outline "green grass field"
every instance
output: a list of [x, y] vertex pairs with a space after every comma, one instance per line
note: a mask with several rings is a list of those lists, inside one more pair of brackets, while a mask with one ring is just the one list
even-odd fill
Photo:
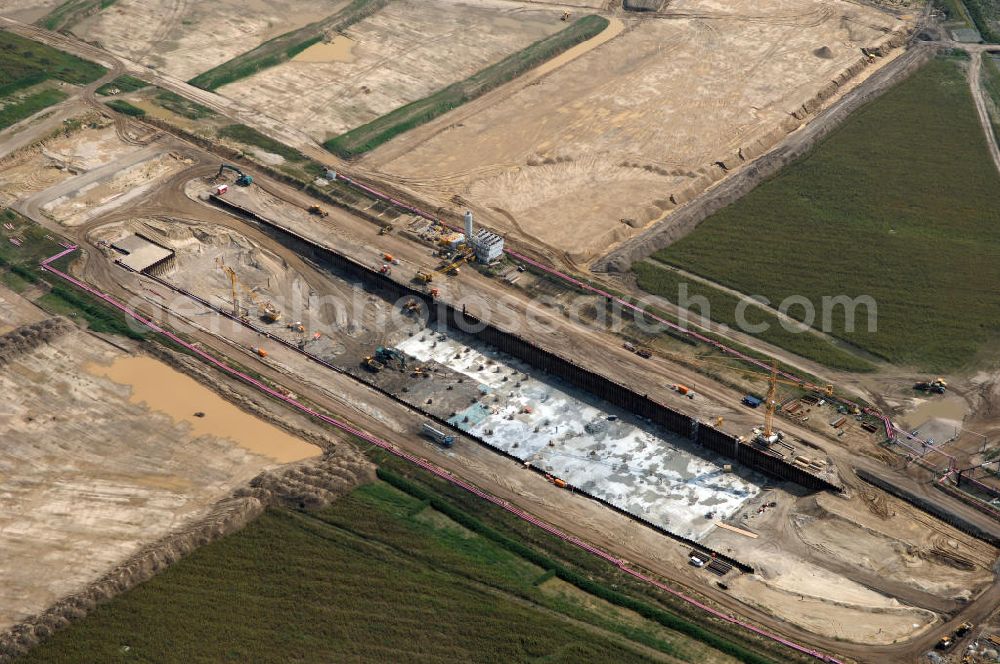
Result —
[[[769, 327], [765, 331], [751, 335], [766, 342], [789, 350], [801, 356], [832, 368], [857, 372], [874, 371], [874, 365], [854, 355], [813, 334], [786, 330], [775, 315], [756, 307], [746, 308], [745, 320], [754, 325], [765, 324]], [[676, 302], [681, 285], [687, 288], [688, 297], [705, 297], [709, 303], [711, 319], [739, 330], [736, 314], [739, 299], [730, 294], [698, 281], [688, 279], [668, 269], [646, 262], [638, 262], [633, 266], [640, 288], [649, 292], [671, 294], [670, 300]], [[702, 315], [697, 307], [692, 307], [691, 320], [695, 321]]]
[[206, 90], [213, 90], [287, 61], [322, 39], [324, 34], [332, 34], [346, 29], [387, 5], [392, 0], [352, 0], [351, 3], [333, 15], [298, 29], [274, 38], [241, 55], [196, 76], [189, 83]]
[[99, 65], [0, 29], [0, 98], [49, 79], [55, 79], [77, 85], [91, 83], [106, 73], [106, 69]]
[[355, 157], [373, 149], [397, 136], [472, 100], [603, 31], [608, 25], [607, 19], [593, 14], [579, 19], [566, 28], [519, 51], [459, 82], [448, 86], [429, 96], [406, 105], [325, 142], [323, 147], [343, 158]]
[[966, 368], [986, 346], [996, 343], [1000, 324], [1000, 222], [1000, 207], [995, 203], [1000, 181], [989, 157], [964, 75], [955, 60], [939, 58], [856, 114], [807, 156], [729, 207], [707, 219], [693, 233], [656, 254], [656, 258], [749, 294], [763, 294], [776, 304], [791, 295], [804, 295], [821, 311], [821, 296], [870, 295], [878, 302], [878, 324], [875, 333], [862, 324], [853, 334], [844, 331], [843, 308], [833, 310], [831, 333], [888, 360], [931, 370]]
[[148, 582], [98, 608], [90, 617], [60, 632], [25, 657], [24, 662], [120, 661], [397, 662], [485, 661], [508, 662], [653, 661], [653, 650], [674, 657], [676, 662], [739, 662], [677, 632], [623, 614], [593, 609], [599, 600], [552, 592], [537, 583], [546, 571], [452, 520], [421, 501], [381, 481], [361, 487], [328, 508], [312, 514], [274, 508], [241, 531], [201, 549]]
[[997, 23], [1000, 19], [1000, 0], [964, 0], [964, 4], [976, 27], [985, 41], [992, 43], [1000, 42], [1000, 31], [997, 27]]
[[113, 90], [118, 90], [119, 93], [126, 93], [136, 91], [150, 86], [150, 84], [140, 79], [128, 75], [124, 75], [116, 78], [112, 81], [97, 88], [96, 93], [103, 95], [111, 95]]

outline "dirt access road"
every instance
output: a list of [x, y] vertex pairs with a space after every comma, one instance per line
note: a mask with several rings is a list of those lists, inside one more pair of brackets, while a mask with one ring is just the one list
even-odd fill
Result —
[[971, 91], [990, 154], [996, 169], [1000, 174], [1000, 150], [985, 100], [985, 92], [982, 87], [981, 74], [983, 51], [991, 49], [1000, 50], [1000, 45], [985, 45], [985, 48], [979, 48], [972, 50], [968, 50], [971, 59], [969, 64], [968, 77]]

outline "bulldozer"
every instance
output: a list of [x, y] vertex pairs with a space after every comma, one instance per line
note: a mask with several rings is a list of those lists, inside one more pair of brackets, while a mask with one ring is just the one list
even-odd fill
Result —
[[308, 208], [308, 212], [313, 215], [317, 216], [321, 218], [325, 218], [329, 216], [329, 212], [328, 212], [321, 207], [317, 205], [312, 205]]
[[366, 356], [362, 363], [364, 367], [373, 372], [377, 373], [381, 371], [386, 367], [373, 356]]

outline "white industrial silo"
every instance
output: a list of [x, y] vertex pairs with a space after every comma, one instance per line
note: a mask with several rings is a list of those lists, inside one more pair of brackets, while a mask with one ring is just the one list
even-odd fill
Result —
[[473, 215], [471, 211], [466, 211], [464, 217], [464, 228], [466, 240], [471, 243], [473, 236]]

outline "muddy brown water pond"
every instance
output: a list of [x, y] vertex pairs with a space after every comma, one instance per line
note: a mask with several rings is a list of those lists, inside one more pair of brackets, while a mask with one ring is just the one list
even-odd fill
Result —
[[131, 388], [130, 402], [143, 404], [151, 410], [163, 412], [177, 422], [187, 422], [194, 437], [208, 435], [226, 439], [250, 451], [283, 463], [301, 460], [320, 454], [320, 449], [240, 409], [188, 376], [153, 358], [141, 356], [118, 357], [111, 365], [90, 364], [85, 368], [90, 374], [104, 377]]

